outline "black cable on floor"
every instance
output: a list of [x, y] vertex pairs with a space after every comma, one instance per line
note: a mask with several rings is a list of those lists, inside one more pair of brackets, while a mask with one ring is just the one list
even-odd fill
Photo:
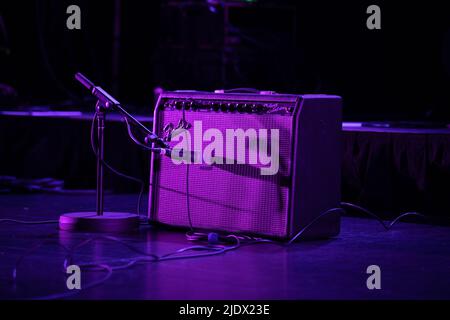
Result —
[[417, 212], [407, 212], [400, 215], [388, 224], [385, 223], [379, 216], [365, 208], [362, 207], [351, 203], [345, 202], [341, 202], [341, 207], [347, 207], [366, 214], [374, 218], [383, 226], [385, 230], [389, 230], [398, 222], [404, 217], [409, 216], [416, 216], [420, 217], [424, 219], [427, 219], [428, 217], [424, 215]]

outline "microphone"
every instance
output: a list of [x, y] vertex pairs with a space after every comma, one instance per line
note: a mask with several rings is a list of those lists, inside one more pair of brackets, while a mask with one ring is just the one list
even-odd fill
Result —
[[81, 73], [75, 73], [75, 79], [78, 81], [86, 88], [90, 91], [92, 95], [96, 97], [105, 109], [109, 109], [111, 108], [116, 110], [119, 112], [140, 129], [147, 134], [146, 139], [151, 142], [156, 144], [162, 148], [167, 148], [168, 146], [164, 141], [151, 131], [124, 109], [118, 101], [107, 92], [99, 86], [95, 86], [88, 78]]
[[82, 74], [78, 72], [75, 76], [76, 80], [78, 81], [85, 87], [90, 91], [92, 92], [93, 87], [94, 89], [94, 84], [86, 77]]
[[87, 77], [82, 74], [78, 72], [75, 76], [76, 80], [78, 81], [86, 88], [96, 97], [101, 101], [108, 107], [112, 105], [119, 106], [120, 106], [120, 103], [113, 97], [107, 92], [99, 86], [95, 86]]

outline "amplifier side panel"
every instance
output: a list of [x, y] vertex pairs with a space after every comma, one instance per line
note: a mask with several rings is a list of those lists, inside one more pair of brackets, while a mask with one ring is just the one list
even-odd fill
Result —
[[[304, 227], [327, 210], [339, 207], [340, 203], [341, 145], [341, 130], [342, 124], [341, 115], [342, 111], [341, 98], [336, 96], [316, 95], [304, 95], [295, 123], [294, 156], [292, 199], [292, 208], [289, 237], [292, 237]], [[314, 238], [336, 236], [340, 230], [340, 213], [335, 213], [320, 219], [307, 230], [302, 238]]]

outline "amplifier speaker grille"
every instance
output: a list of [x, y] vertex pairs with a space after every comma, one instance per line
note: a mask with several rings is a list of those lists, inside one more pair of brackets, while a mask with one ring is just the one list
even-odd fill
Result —
[[[260, 175], [260, 165], [240, 164], [189, 164], [189, 198], [192, 223], [194, 227], [210, 229], [235, 230], [241, 232], [249, 232], [265, 234], [275, 236], [281, 236], [286, 232], [287, 220], [289, 185], [280, 183], [289, 177], [290, 167], [289, 159], [291, 142], [290, 130], [292, 117], [283, 115], [239, 115], [228, 113], [192, 112], [185, 112], [185, 120], [190, 123], [197, 121], [202, 121], [204, 131], [211, 128], [219, 129], [222, 133], [231, 128], [241, 128], [245, 130], [252, 128], [278, 128], [280, 132], [280, 169], [278, 175]], [[167, 173], [160, 181], [161, 188], [158, 192], [158, 209], [156, 217], [160, 222], [172, 225], [184, 226], [189, 225], [186, 199], [186, 180], [187, 172], [185, 164], [175, 165], [169, 157], [161, 158], [160, 171]], [[161, 117], [161, 126], [170, 123], [177, 124], [182, 117], [182, 111], [165, 111]], [[193, 127], [190, 131], [193, 138]]]

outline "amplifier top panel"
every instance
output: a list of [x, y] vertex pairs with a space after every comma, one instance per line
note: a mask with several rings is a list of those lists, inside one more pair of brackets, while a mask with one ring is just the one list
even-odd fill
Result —
[[267, 94], [245, 93], [216, 93], [193, 91], [177, 91], [173, 92], [166, 92], [161, 95], [158, 104], [158, 108], [165, 110], [179, 110], [227, 112], [263, 114], [292, 114], [299, 101], [304, 97], [312, 98], [319, 97], [324, 99], [329, 98], [335, 98], [334, 96], [324, 95], [305, 95], [277, 94], [273, 93]]

